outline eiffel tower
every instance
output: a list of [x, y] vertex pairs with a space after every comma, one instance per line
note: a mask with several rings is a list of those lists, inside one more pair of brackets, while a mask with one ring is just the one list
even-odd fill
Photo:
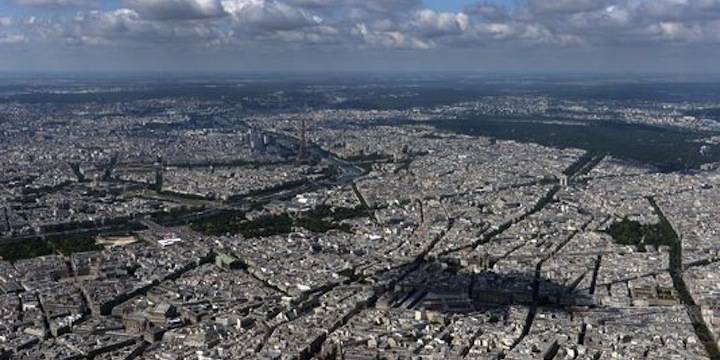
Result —
[[306, 137], [306, 121], [303, 117], [301, 125], [301, 140], [299, 148], [296, 159], [294, 164], [296, 167], [302, 165], [307, 164], [308, 161], [306, 151], [307, 142]]

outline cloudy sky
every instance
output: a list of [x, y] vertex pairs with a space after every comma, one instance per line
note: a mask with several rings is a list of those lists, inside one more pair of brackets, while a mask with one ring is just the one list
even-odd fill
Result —
[[451, 0], [0, 0], [0, 71], [72, 70], [121, 71], [191, 70], [206, 71], [433, 71], [544, 73], [549, 72], [667, 72], [720, 73], [720, 0], [495, 0], [489, 1]]

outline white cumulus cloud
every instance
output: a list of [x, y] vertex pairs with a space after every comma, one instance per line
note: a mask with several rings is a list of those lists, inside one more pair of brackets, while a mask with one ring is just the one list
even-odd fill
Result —
[[138, 12], [144, 18], [158, 20], [198, 20], [222, 17], [226, 14], [220, 3], [216, 0], [121, 0], [123, 5]]

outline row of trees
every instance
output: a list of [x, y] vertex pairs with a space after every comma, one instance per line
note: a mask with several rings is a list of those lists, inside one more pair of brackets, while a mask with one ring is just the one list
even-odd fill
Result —
[[301, 227], [313, 232], [322, 233], [332, 230], [337, 230], [347, 232], [351, 232], [351, 225], [342, 222], [345, 220], [367, 216], [367, 211], [361, 207], [350, 208], [340, 207], [334, 207], [327, 205], [321, 205], [297, 217], [292, 217], [287, 213], [265, 216], [252, 220], [248, 220], [244, 211], [235, 211], [223, 213], [195, 222], [190, 226], [194, 230], [209, 235], [240, 234], [248, 238], [263, 237], [286, 234], [292, 232], [293, 227]]

